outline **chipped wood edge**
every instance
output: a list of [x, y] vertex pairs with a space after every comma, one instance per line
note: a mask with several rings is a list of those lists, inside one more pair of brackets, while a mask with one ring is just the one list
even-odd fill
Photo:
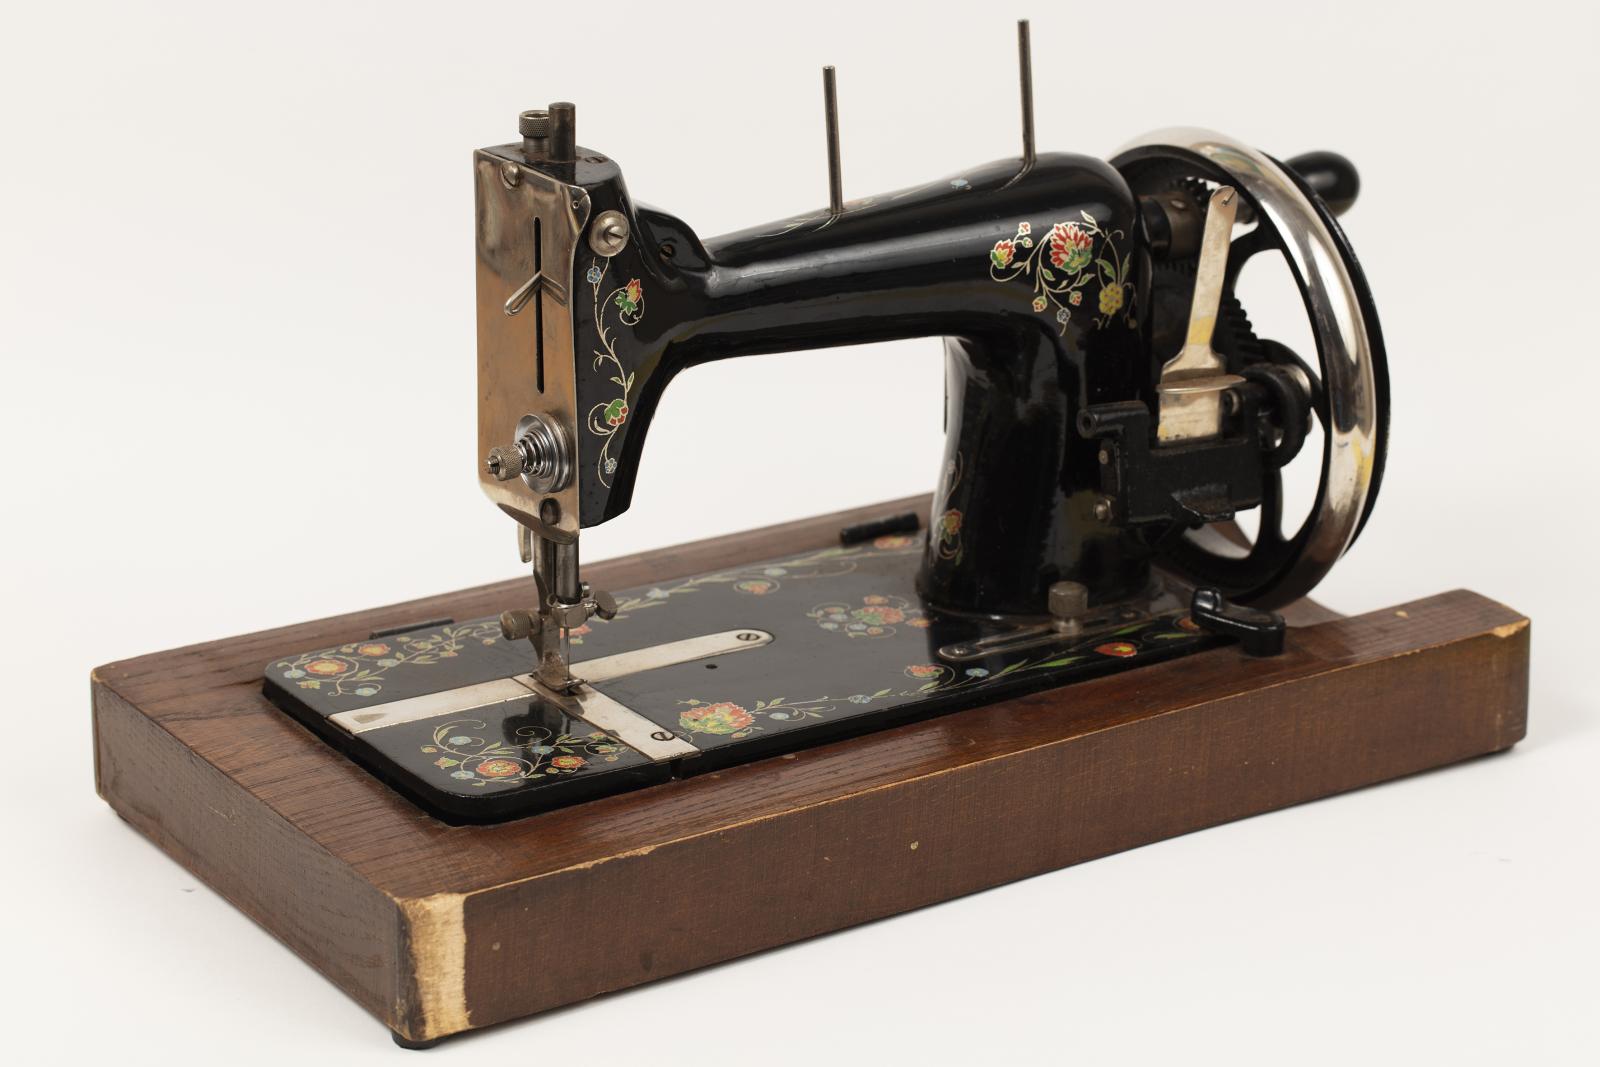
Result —
[[1494, 637], [1502, 639], [1511, 637], [1527, 629], [1530, 625], [1530, 620], [1525, 617], [1513, 622], [1494, 627], [1490, 632]]
[[398, 991], [394, 1025], [408, 1040], [424, 1042], [472, 1028], [466, 994], [466, 931], [464, 915], [465, 894], [446, 892], [420, 898], [396, 900], [402, 920], [402, 941], [410, 961], [410, 988]]

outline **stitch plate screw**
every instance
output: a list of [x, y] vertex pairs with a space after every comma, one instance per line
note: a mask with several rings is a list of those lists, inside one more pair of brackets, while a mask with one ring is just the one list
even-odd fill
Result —
[[650, 735], [651, 739], [663, 742], [672, 740], [674, 736], [671, 732], [663, 730], [657, 730]]
[[760, 640], [761, 635], [751, 632], [742, 632], [737, 635], [737, 640], [744, 642], [750, 642]]

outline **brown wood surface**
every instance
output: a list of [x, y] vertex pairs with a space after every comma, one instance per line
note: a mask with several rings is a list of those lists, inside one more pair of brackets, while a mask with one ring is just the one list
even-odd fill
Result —
[[[1509, 747], [1525, 734], [1529, 630], [1526, 618], [1464, 590], [1349, 619], [1301, 604], [1285, 656], [1254, 661], [1230, 647], [494, 827], [452, 827], [426, 816], [277, 711], [260, 693], [262, 666], [285, 653], [363, 638], [373, 630], [441, 616], [493, 615], [526, 583], [520, 580], [114, 663], [94, 671], [97, 788], [123, 817], [311, 963], [397, 1033], [417, 1041], [481, 1027], [1227, 821]], [[919, 506], [926, 515], [926, 498], [914, 498], [589, 566], [585, 576], [611, 589], [779, 556], [831, 543], [841, 524]], [[694, 905], [713, 896], [720, 904], [714, 917]]]

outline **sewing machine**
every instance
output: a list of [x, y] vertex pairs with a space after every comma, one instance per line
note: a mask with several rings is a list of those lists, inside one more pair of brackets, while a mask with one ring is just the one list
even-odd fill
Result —
[[[829, 206], [714, 239], [632, 198], [612, 157], [579, 145], [572, 103], [521, 113], [517, 140], [475, 152], [479, 484], [514, 528], [529, 579], [480, 593], [237, 641], [224, 658], [245, 675], [264, 659], [267, 708], [235, 694], [227, 727], [209, 733], [137, 687], [164, 671], [199, 702], [217, 658], [96, 674], [102, 791], [130, 818], [211, 878], [414, 1044], [1213, 823], [1506, 747], [1523, 735], [1527, 620], [1465, 592], [1347, 621], [1303, 599], [1352, 546], [1371, 514], [1384, 471], [1390, 407], [1384, 348], [1371, 292], [1336, 217], [1356, 200], [1356, 169], [1331, 152], [1281, 160], [1216, 132], [1172, 129], [1139, 139], [1107, 159], [1035, 150], [1027, 23], [1020, 27], [1023, 146], [1018, 154], [893, 193], [844, 200], [834, 71], [824, 69]], [[946, 451], [930, 464], [932, 500], [691, 553], [701, 569], [647, 556], [629, 588], [601, 589], [580, 557], [581, 531], [626, 515], [652, 420], [678, 372], [709, 360], [917, 337], [944, 339]], [[1257, 336], [1234, 289], [1254, 257], [1278, 257], [1299, 288], [1315, 351]], [[254, 832], [280, 863], [239, 868], [231, 838], [160, 800], [186, 766], [160, 747], [174, 743], [223, 773], [186, 786]], [[782, 909], [712, 922], [678, 901], [714, 868], [716, 885], [763, 881]], [[1309, 513], [1285, 529], [1283, 471], [1294, 461], [1321, 466]], [[299, 902], [305, 871], [368, 925], [320, 919]], [[1233, 520], [1258, 513], [1253, 540]]]
[[[1388, 388], [1379, 322], [1357, 261], [1333, 217], [1354, 202], [1358, 177], [1345, 159], [1325, 152], [1283, 162], [1216, 133], [1174, 130], [1146, 137], [1107, 161], [1035, 150], [1025, 47], [1022, 153], [891, 194], [842, 200], [833, 73], [825, 71], [830, 207], [705, 240], [681, 219], [633, 202], [615, 160], [577, 143], [575, 106], [565, 102], [519, 116], [520, 141], [475, 152], [480, 485], [515, 525], [531, 588], [499, 618], [447, 623], [281, 658], [266, 670], [272, 699], [435, 814], [470, 822], [514, 817], [1197, 650], [1234, 638], [1261, 655], [1281, 649], [1284, 624], [1269, 611], [1307, 594], [1354, 541], [1376, 500], [1387, 444]], [[674, 375], [702, 361], [909, 337], [944, 338], [947, 439], [928, 530], [906, 515], [845, 534], [834, 548], [625, 591], [592, 590], [581, 574], [580, 531], [626, 514], [652, 420]], [[1246, 260], [1269, 253], [1289, 261], [1316, 333], [1314, 354], [1256, 336], [1232, 289]], [[1318, 499], [1299, 531], [1280, 531], [1282, 471], [1313, 433], [1323, 438]], [[1251, 508], [1265, 516], [1247, 552], [1217, 535], [1214, 527]]]

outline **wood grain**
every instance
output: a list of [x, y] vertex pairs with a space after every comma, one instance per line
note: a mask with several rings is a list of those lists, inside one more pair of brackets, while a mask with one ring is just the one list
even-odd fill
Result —
[[[426, 816], [272, 708], [260, 693], [262, 665], [288, 652], [364, 638], [370, 631], [441, 616], [467, 618], [495, 613], [524, 584], [520, 580], [110, 664], [93, 673], [98, 788], [119, 814], [325, 974], [398, 1034], [417, 1042], [495, 1023], [1238, 818], [1509, 747], [1525, 733], [1529, 624], [1513, 610], [1460, 590], [1352, 619], [1300, 605], [1286, 655], [1258, 661], [1226, 648], [499, 826], [449, 826]], [[927, 504], [914, 498], [594, 565], [592, 579], [613, 588], [755, 561], [830, 544], [842, 524]], [[696, 904], [717, 899], [715, 916]]]

